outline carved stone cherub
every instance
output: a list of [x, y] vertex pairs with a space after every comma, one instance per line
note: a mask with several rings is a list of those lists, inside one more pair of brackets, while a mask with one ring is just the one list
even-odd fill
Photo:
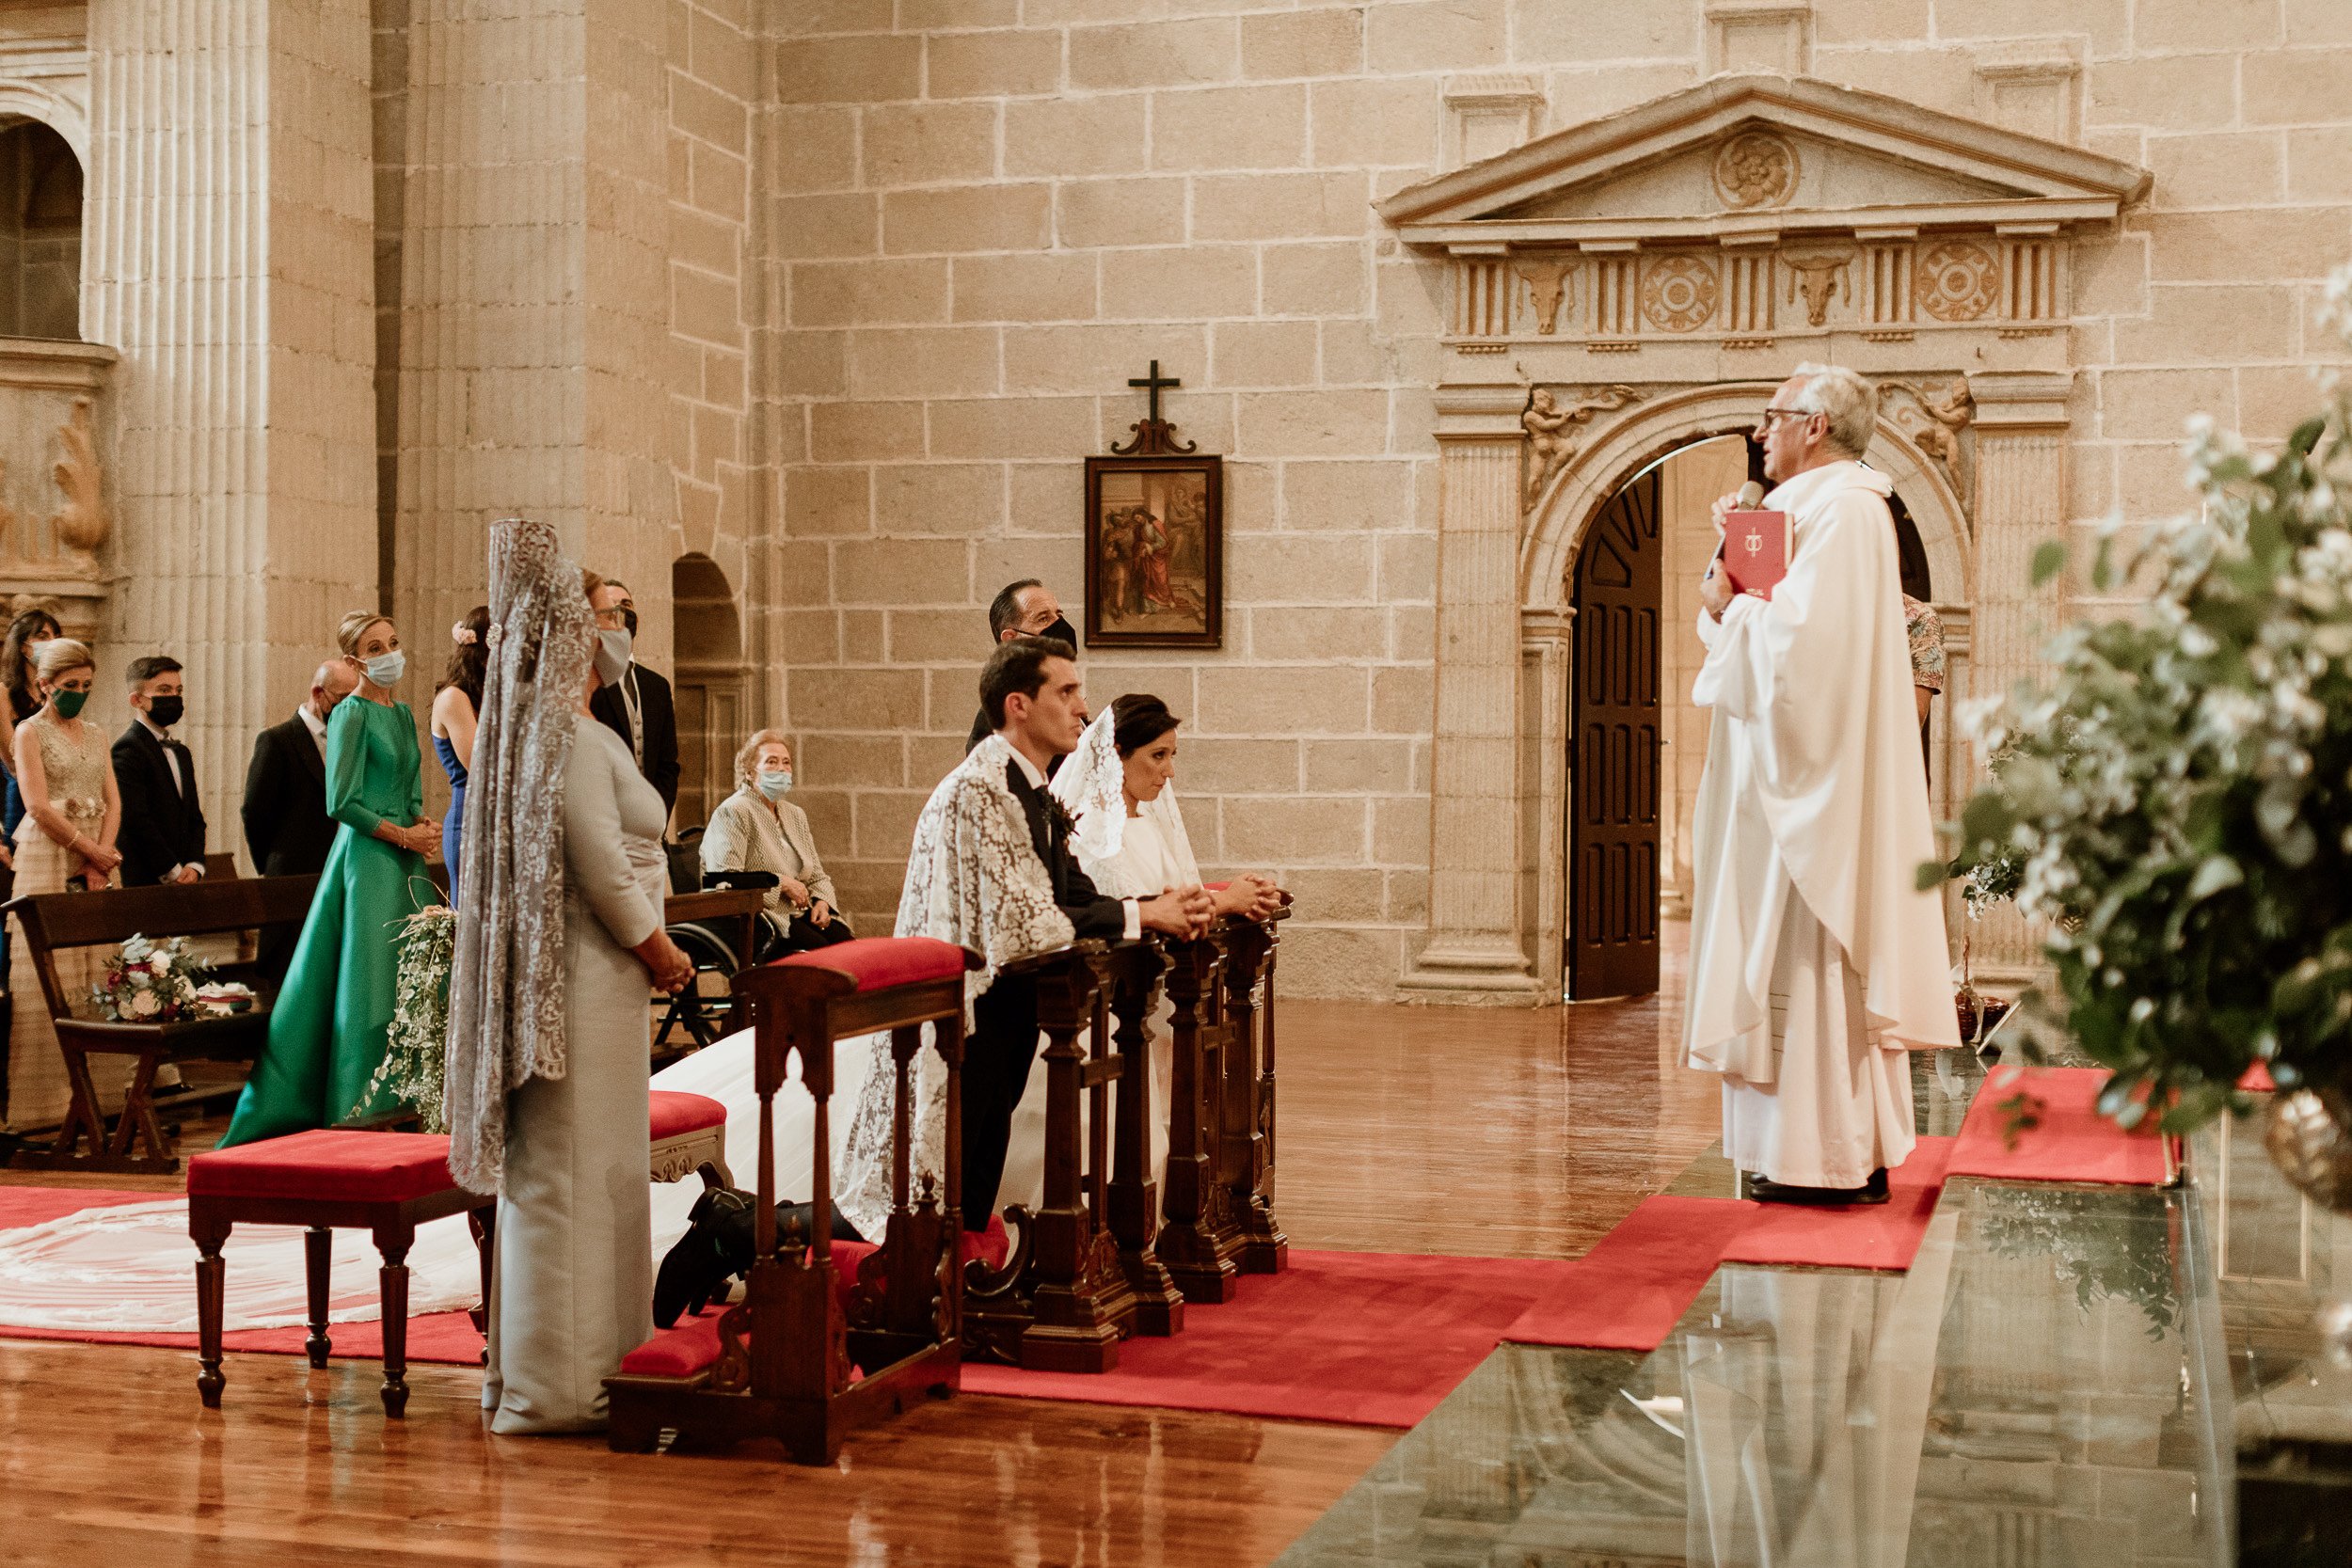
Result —
[[1539, 387], [1531, 389], [1529, 404], [1520, 420], [1530, 439], [1527, 487], [1523, 504], [1532, 508], [1546, 485], [1573, 451], [1577, 441], [1574, 428], [1588, 423], [1597, 413], [1619, 408], [1641, 396], [1632, 387], [1615, 384], [1597, 397], [1561, 408], [1549, 388]]

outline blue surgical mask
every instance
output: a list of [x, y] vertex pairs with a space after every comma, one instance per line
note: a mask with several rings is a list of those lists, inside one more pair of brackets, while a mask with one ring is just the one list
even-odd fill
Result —
[[398, 683], [405, 673], [405, 652], [395, 650], [366, 660], [363, 665], [369, 681], [378, 688], [389, 689]]
[[757, 774], [755, 786], [760, 794], [771, 801], [778, 800], [790, 792], [793, 787], [793, 774], [788, 770], [763, 769]]
[[594, 657], [595, 669], [603, 686], [610, 688], [619, 685], [632, 658], [634, 639], [628, 629], [600, 629], [597, 634], [598, 644]]

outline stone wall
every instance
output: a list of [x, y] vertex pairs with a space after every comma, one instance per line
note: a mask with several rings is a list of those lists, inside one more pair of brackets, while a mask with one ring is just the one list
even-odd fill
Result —
[[1195, 843], [1214, 866], [1271, 865], [1300, 894], [1285, 983], [1321, 993], [1390, 994], [1425, 923], [1438, 458], [1431, 404], [1442, 293], [1437, 266], [1397, 252], [1369, 202], [1493, 143], [1475, 107], [1530, 85], [1543, 99], [1528, 130], [1557, 129], [1691, 84], [1715, 69], [1791, 69], [2081, 144], [2155, 170], [2152, 203], [2078, 248], [2066, 517], [2157, 516], [2180, 504], [2178, 429], [2192, 409], [2275, 431], [2302, 404], [2320, 276], [2352, 247], [2351, 13], [2330, 0], [2096, 0], [2062, 8], [2013, 0], [1824, 0], [1809, 8], [1679, 0], [1391, 0], [1354, 7], [1258, 8], [1230, 0], [834, 0], [776, 9], [774, 194], [767, 216], [779, 270], [777, 458], [783, 467], [782, 648], [810, 811], [850, 908], [869, 931], [888, 920], [915, 808], [961, 749], [991, 594], [1012, 576], [1044, 576], [1075, 610], [1081, 466], [1141, 413], [1123, 383], [1153, 356], [1186, 384], [1169, 405], [1184, 435], [1229, 455], [1227, 646], [1213, 656], [1091, 657], [1092, 699], [1148, 686], [1189, 719], [1179, 770]]

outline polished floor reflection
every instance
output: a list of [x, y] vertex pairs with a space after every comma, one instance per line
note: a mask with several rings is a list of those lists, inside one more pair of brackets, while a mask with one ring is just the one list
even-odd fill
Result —
[[2036, 1187], [1962, 1180], [1951, 1184], [1909, 1274], [1724, 1267], [1652, 1355], [1504, 1347], [1279, 1560], [1295, 1568], [1349, 1563], [1701, 1564], [1710, 1567], [2092, 1568], [2226, 1562], [2222, 1470], [2188, 1387], [2189, 1338], [2174, 1250], [2185, 1195], [2153, 1190]]

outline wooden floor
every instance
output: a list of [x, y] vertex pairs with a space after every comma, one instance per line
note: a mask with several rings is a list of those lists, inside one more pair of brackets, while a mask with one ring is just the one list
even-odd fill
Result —
[[[458, 1368], [415, 1367], [406, 1421], [383, 1420], [372, 1365], [343, 1362], [314, 1373], [294, 1356], [232, 1356], [225, 1410], [201, 1411], [187, 1352], [0, 1340], [0, 1561], [26, 1564], [520, 1564], [818, 1563], [1228, 1565], [1267, 1562], [1389, 1449], [1394, 1434], [1365, 1429], [974, 1397], [932, 1406], [855, 1439], [834, 1470], [804, 1470], [755, 1447], [723, 1457], [614, 1457], [596, 1439], [490, 1439], [482, 1429], [478, 1375]], [[1671, 1066], [1679, 1007], [1672, 990], [1654, 1000], [1514, 1012], [1283, 1002], [1278, 1212], [1297, 1247], [1540, 1257], [1577, 1256], [1714, 1139], [1715, 1081]], [[118, 1186], [150, 1182], [5, 1174], [0, 1180]], [[206, 1144], [215, 1126], [188, 1128], [190, 1144]]]

